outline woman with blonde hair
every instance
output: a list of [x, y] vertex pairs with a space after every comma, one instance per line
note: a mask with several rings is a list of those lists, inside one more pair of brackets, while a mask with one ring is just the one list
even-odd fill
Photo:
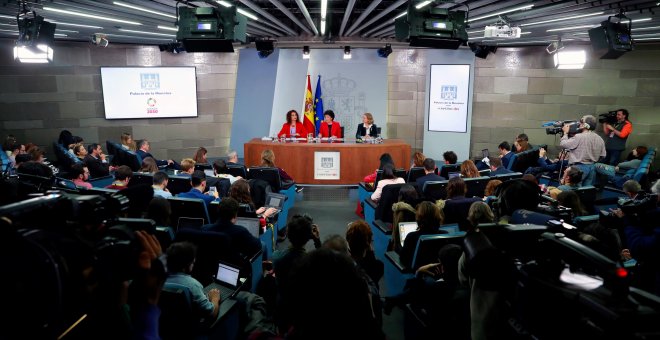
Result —
[[378, 129], [374, 122], [373, 115], [367, 112], [362, 115], [362, 122], [358, 126], [356, 134], [356, 139], [363, 139], [374, 138], [378, 137]]
[[462, 163], [460, 167], [461, 177], [464, 178], [473, 178], [480, 177], [479, 171], [476, 166], [472, 160], [467, 160]]
[[418, 204], [416, 214], [416, 221], [418, 225], [418, 230], [409, 233], [404, 240], [404, 244], [400, 252], [400, 259], [402, 264], [411, 269], [417, 269], [412, 267], [413, 263], [412, 263], [414, 252], [420, 237], [424, 235], [443, 234], [448, 232], [439, 229], [440, 225], [444, 223], [444, 214], [436, 204], [428, 201], [424, 201]]
[[123, 148], [132, 151], [136, 151], [137, 149], [136, 144], [132, 138], [132, 134], [125, 132], [123, 133], [122, 133], [120, 138], [121, 144]]
[[494, 221], [495, 217], [490, 207], [486, 203], [477, 201], [473, 203], [470, 207], [468, 214], [467, 220], [472, 226], [474, 228], [478, 227], [479, 224], [484, 223], [491, 223]]
[[158, 172], [158, 167], [155, 159], [151, 157], [147, 157], [142, 160], [142, 164], [140, 170], [139, 168], [139, 172], [150, 173], [152, 174]]
[[426, 156], [421, 152], [418, 151], [414, 153], [413, 158], [413, 162], [411, 166], [412, 167], [424, 167], [424, 161], [426, 158]]
[[194, 156], [193, 159], [197, 164], [208, 164], [208, 161], [206, 156], [207, 154], [207, 149], [203, 147], [199, 147], [196, 151]]
[[261, 154], [261, 159], [262, 163], [259, 165], [262, 167], [266, 167], [277, 168], [282, 181], [294, 181], [294, 179], [290, 176], [282, 169], [275, 165], [275, 156], [273, 151], [269, 149], [265, 149]]
[[81, 143], [77, 143], [72, 148], [74, 155], [82, 161], [88, 153], [86, 147]]

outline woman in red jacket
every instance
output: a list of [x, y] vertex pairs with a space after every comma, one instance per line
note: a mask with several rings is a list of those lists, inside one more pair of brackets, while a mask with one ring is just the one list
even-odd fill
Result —
[[294, 110], [288, 111], [286, 116], [287, 122], [283, 124], [282, 128], [278, 134], [279, 138], [280, 137], [284, 136], [288, 138], [294, 137], [306, 137], [307, 133], [303, 125], [300, 121], [298, 113]]
[[335, 116], [334, 112], [332, 110], [328, 110], [324, 112], [324, 120], [321, 124], [319, 130], [319, 134], [323, 137], [331, 137], [344, 138], [341, 134], [341, 127], [338, 122], [334, 122]]

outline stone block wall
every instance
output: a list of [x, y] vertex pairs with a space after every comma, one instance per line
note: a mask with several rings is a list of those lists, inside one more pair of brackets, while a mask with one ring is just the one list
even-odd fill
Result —
[[[198, 146], [207, 147], [210, 156], [224, 156], [228, 150], [234, 102], [238, 57], [238, 53], [190, 53], [174, 54], [160, 51], [157, 46], [111, 45], [106, 48], [100, 48], [81, 43], [58, 43], [55, 47], [54, 63], [49, 65], [22, 65], [14, 61], [10, 52], [13, 44], [10, 40], [0, 41], [0, 50], [7, 53], [0, 53], [0, 131], [3, 139], [7, 134], [13, 134], [21, 141], [35, 143], [45, 149], [49, 158], [53, 158], [52, 142], [56, 141], [61, 130], [68, 129], [75, 135], [83, 137], [86, 143], [101, 142], [105, 149], [105, 140], [118, 140], [122, 132], [130, 132], [136, 139], [145, 138], [150, 140], [153, 154], [158, 158], [180, 160], [185, 157], [192, 157]], [[198, 118], [188, 118], [105, 120], [100, 75], [100, 66], [195, 66], [197, 70]]]

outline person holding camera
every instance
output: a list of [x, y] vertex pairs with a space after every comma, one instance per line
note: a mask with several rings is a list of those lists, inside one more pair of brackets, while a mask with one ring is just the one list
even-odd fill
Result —
[[604, 163], [611, 165], [617, 165], [619, 162], [621, 153], [625, 148], [626, 142], [628, 137], [632, 131], [632, 123], [628, 120], [629, 112], [625, 109], [620, 109], [616, 111], [616, 121], [613, 125], [607, 122], [603, 123], [604, 132], [606, 136], [606, 143], [605, 141], [607, 155]]
[[575, 167], [583, 172], [581, 185], [586, 186], [593, 185], [596, 174], [594, 168], [594, 164], [601, 158], [606, 156], [605, 144], [602, 138], [592, 131], [596, 129], [597, 121], [593, 115], [586, 115], [582, 117], [578, 126], [578, 133], [569, 137], [569, 132], [572, 124], [566, 124], [562, 127], [563, 135], [560, 142], [561, 147], [570, 151], [568, 158], [568, 162], [571, 167]]

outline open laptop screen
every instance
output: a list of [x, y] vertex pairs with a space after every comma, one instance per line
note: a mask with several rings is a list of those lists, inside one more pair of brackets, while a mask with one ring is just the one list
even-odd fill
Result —
[[217, 281], [224, 283], [232, 287], [236, 287], [238, 285], [239, 275], [240, 270], [229, 265], [221, 263], [219, 263], [216, 278]]
[[409, 233], [418, 229], [418, 226], [416, 222], [403, 222], [399, 223], [399, 231], [401, 246], [403, 246], [405, 239]]
[[448, 179], [450, 179], [456, 177], [460, 177], [461, 173], [459, 172], [449, 172], [448, 175], [449, 176]]
[[279, 194], [272, 193], [268, 193], [266, 197], [266, 199], [265, 206], [271, 208], [269, 207], [275, 208], [279, 210], [282, 210], [286, 196]]
[[238, 217], [235, 224], [243, 227], [249, 231], [251, 235], [258, 238], [260, 233], [260, 225], [261, 227], [260, 220], [257, 218], [252, 218]]

